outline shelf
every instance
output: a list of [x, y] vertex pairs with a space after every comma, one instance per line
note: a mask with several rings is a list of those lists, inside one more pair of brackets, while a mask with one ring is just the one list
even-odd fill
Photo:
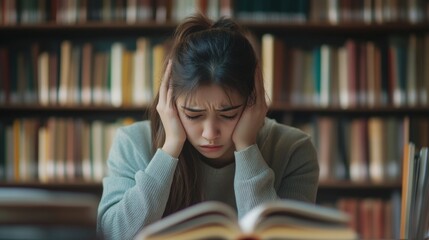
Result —
[[[54, 23], [34, 24], [0, 25], [0, 34], [5, 38], [13, 38], [29, 36], [31, 34], [36, 34], [40, 37], [53, 37], [52, 32], [55, 32], [55, 37], [76, 37], [81, 38], [90, 36], [97, 37], [113, 36], [118, 34], [122, 37], [127, 36], [150, 35], [162, 35], [169, 36], [178, 24], [174, 22], [169, 22], [161, 23], [153, 21], [137, 23], [130, 24], [122, 22], [90, 22], [78, 24], [58, 24]], [[298, 23], [276, 22], [264, 22], [238, 21], [241, 25], [255, 33], [261, 34], [268, 32], [276, 34], [323, 34], [359, 34], [372, 35], [416, 33], [429, 31], [429, 23], [420, 23], [414, 24], [402, 22], [396, 23], [376, 24], [354, 23], [335, 24], [323, 23]]]
[[339, 199], [344, 198], [353, 198], [360, 199], [371, 198], [369, 199], [379, 198], [387, 200], [392, 198], [392, 194], [399, 194], [402, 189], [400, 181], [395, 182], [375, 183], [369, 182], [361, 182], [339, 181], [330, 181], [328, 182], [320, 182], [317, 194], [317, 202], [320, 203], [335, 202]]
[[45, 37], [49, 39], [56, 38], [82, 38], [93, 37], [102, 38], [116, 36], [122, 38], [125, 36], [129, 36], [134, 37], [143, 35], [164, 36], [170, 36], [177, 24], [173, 23], [168, 23], [146, 22], [134, 24], [107, 22], [90, 22], [83, 24], [58, 24], [54, 23], [36, 24], [14, 25], [0, 25], [0, 35], [5, 36], [11, 39], [33, 35], [33, 37], [41, 38]]
[[323, 181], [319, 183], [319, 190], [326, 190], [330, 189], [345, 190], [345, 189], [350, 190], [374, 190], [381, 189], [385, 190], [388, 189], [392, 190], [397, 189], [401, 189], [401, 182], [385, 182], [381, 183], [365, 182], [360, 182], [340, 181]]
[[[33, 188], [56, 189], [62, 189], [67, 190], [76, 189], [97, 190], [101, 190], [102, 186], [100, 182], [87, 182], [80, 181], [76, 182], [70, 182], [52, 183], [30, 182], [22, 182], [12, 183], [4, 182], [0, 183], [0, 187], [26, 187]], [[319, 183], [319, 190], [330, 189], [353, 189], [357, 190], [362, 189], [401, 189], [401, 182], [389, 182], [381, 183], [361, 182], [339, 181], [324, 181]]]
[[52, 183], [30, 182], [9, 183], [1, 182], [0, 184], [0, 188], [34, 188], [50, 190], [55, 191], [61, 191], [80, 192], [84, 192], [93, 194], [101, 198], [102, 190], [102, 186], [100, 182], [74, 182]]
[[0, 112], [4, 113], [8, 118], [23, 117], [47, 117], [51, 116], [66, 117], [75, 117], [78, 115], [81, 117], [88, 117], [103, 118], [110, 117], [117, 118], [123, 116], [135, 117], [140, 118], [146, 116], [147, 112], [148, 106], [138, 106], [116, 107], [104, 105], [102, 106], [61, 106], [57, 105], [53, 106], [29, 105], [10, 105], [6, 106], [2, 105], [4, 106], [0, 106]]
[[429, 106], [402, 107], [394, 107], [390, 106], [382, 107], [353, 107], [349, 108], [333, 107], [322, 107], [300, 106], [291, 106], [287, 104], [273, 104], [270, 108], [271, 111], [276, 112], [282, 112], [294, 114], [294, 113], [311, 114], [325, 114], [334, 115], [338, 114], [343, 115], [345, 114], [350, 115], [372, 115], [370, 116], [379, 115], [403, 115], [407, 114], [420, 115], [429, 115]]
[[429, 23], [421, 23], [415, 24], [400, 22], [396, 23], [376, 24], [354, 23], [333, 24], [323, 23], [288, 23], [274, 22], [270, 23], [258, 22], [241, 22], [243, 26], [255, 32], [261, 33], [266, 32], [281, 34], [306, 34], [304, 35], [313, 34], [332, 34], [336, 35], [341, 34], [355, 34], [359, 35], [363, 34], [368, 35], [396, 34], [400, 33], [404, 34], [409, 33], [427, 32], [429, 29]]
[[[121, 114], [144, 115], [148, 109], [148, 106], [131, 106], [115, 107], [106, 105], [100, 106], [62, 106], [58, 105], [52, 106], [30, 105], [0, 105], [0, 112], [4, 113], [8, 116], [57, 115], [65, 116], [79, 114], [86, 115], [103, 114], [110, 115]], [[329, 107], [325, 108], [319, 107], [310, 107], [292, 106], [285, 104], [273, 104], [270, 108], [270, 112], [275, 113], [280, 112], [294, 114], [308, 114], [345, 115], [343, 114], [352, 115], [404, 115], [408, 114], [417, 115], [429, 115], [429, 107], [377, 107], [371, 108], [365, 107], [349, 108], [345, 109], [338, 107]]]

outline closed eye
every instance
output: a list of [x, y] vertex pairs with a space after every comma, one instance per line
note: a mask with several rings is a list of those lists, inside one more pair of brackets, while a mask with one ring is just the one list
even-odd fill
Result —
[[198, 115], [192, 116], [185, 114], [186, 118], [190, 119], [191, 120], [196, 120], [202, 116], [203, 115]]
[[221, 115], [222, 117], [226, 119], [231, 120], [237, 117], [238, 114], [233, 114], [235, 115]]

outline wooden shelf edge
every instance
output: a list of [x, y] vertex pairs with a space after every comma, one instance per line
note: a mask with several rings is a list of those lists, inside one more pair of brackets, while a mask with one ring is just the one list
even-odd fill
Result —
[[[52, 182], [48, 183], [36, 182], [1, 182], [0, 187], [27, 187], [50, 188], [65, 188], [63, 189], [72, 188], [102, 188], [102, 182], [91, 182], [77, 181], [75, 182]], [[401, 188], [402, 183], [399, 181], [383, 182], [379, 183], [369, 182], [363, 182], [341, 181], [320, 181], [319, 184], [319, 188], [357, 188], [355, 189], [364, 188]]]
[[84, 188], [88, 189], [95, 188], [93, 189], [102, 188], [102, 183], [100, 182], [91, 182], [77, 181], [75, 182], [53, 182], [49, 183], [35, 182], [2, 182], [0, 183], [0, 187], [7, 187], [11, 188], [15, 187], [20, 188], [37, 188], [56, 189], [65, 189], [63, 190], [78, 188]]
[[[360, 30], [371, 31], [388, 30], [392, 31], [403, 30], [409, 31], [422, 30], [429, 30], [429, 26], [428, 22], [420, 22], [416, 23], [406, 22], [393, 22], [378, 24], [380, 23], [348, 22], [334, 24], [327, 22], [298, 22], [276, 21], [254, 21], [235, 19], [239, 24], [247, 28], [254, 29], [275, 29], [292, 30], [296, 29], [303, 30], [315, 30], [319, 31], [324, 30], [336, 30], [353, 31]], [[106, 29], [115, 30], [138, 30], [142, 29], [149, 30], [172, 30], [180, 23], [173, 21], [159, 22], [151, 20], [133, 23], [109, 21], [111, 22], [94, 21], [90, 21], [82, 23], [73, 23], [67, 24], [51, 22], [39, 23], [32, 24], [32, 23], [8, 25], [0, 25], [0, 31], [17, 30], [15, 31], [34, 30], [74, 30], [72, 29], [81, 30]]]
[[[348, 108], [334, 107], [301, 106], [292, 106], [287, 104], [275, 103], [269, 106], [269, 111], [279, 111], [302, 112], [318, 112], [316, 113], [324, 112], [328, 113], [331, 112], [356, 113], [360, 112], [387, 113], [429, 113], [429, 106], [416, 106], [394, 107], [390, 106], [382, 107], [352, 107]], [[35, 111], [53, 112], [62, 111], [69, 111], [76, 112], [95, 111], [99, 112], [108, 111], [120, 112], [121, 111], [127, 112], [128, 111], [139, 111], [146, 110], [150, 107], [149, 105], [133, 106], [126, 106], [116, 107], [108, 105], [92, 105], [88, 106], [72, 105], [59, 106], [59, 105], [46, 106], [38, 105], [28, 105], [21, 104], [17, 105], [0, 105], [0, 111], [4, 112]]]
[[319, 183], [319, 189], [400, 189], [402, 185], [403, 184], [399, 181], [389, 181], [377, 183], [378, 182], [364, 182], [342, 181], [322, 181], [320, 182]]

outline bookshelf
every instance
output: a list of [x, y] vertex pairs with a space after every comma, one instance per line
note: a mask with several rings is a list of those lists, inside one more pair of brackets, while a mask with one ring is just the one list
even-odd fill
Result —
[[[219, 0], [217, 4], [204, 9], [215, 8], [210, 14], [215, 17], [226, 14], [233, 17], [252, 32], [261, 45], [260, 52], [264, 51], [262, 38], [268, 34], [283, 43], [286, 50], [314, 60], [313, 50], [321, 51], [322, 45], [334, 49], [333, 54], [343, 47], [349, 39], [358, 47], [374, 42], [375, 49], [380, 49], [381, 65], [381, 91], [386, 91], [387, 101], [373, 105], [363, 101], [345, 107], [336, 102], [328, 101], [323, 107], [316, 101], [304, 104], [298, 104], [290, 99], [281, 100], [273, 93], [274, 101], [270, 107], [269, 115], [277, 120], [303, 129], [315, 136], [315, 143], [331, 141], [341, 126], [343, 138], [335, 137], [338, 143], [344, 142], [342, 157], [334, 163], [320, 163], [327, 168], [336, 164], [351, 157], [348, 152], [357, 144], [352, 128], [360, 119], [367, 135], [361, 136], [361, 141], [370, 142], [375, 137], [369, 134], [369, 121], [373, 119], [380, 120], [377, 126], [392, 125], [395, 134], [385, 136], [380, 139], [403, 139], [386, 145], [395, 146], [395, 176], [390, 179], [371, 179], [369, 165], [364, 166], [367, 176], [354, 180], [340, 172], [339, 177], [321, 179], [318, 194], [318, 201], [325, 204], [333, 204], [345, 198], [361, 201], [374, 198], [395, 204], [395, 194], [402, 190], [400, 175], [403, 143], [407, 136], [419, 146], [429, 145], [429, 73], [421, 67], [429, 64], [429, 13], [429, 2], [424, 0], [387, 2], [379, 0], [354, 1], [346, 0], [305, 0], [297, 1], [300, 5], [293, 5], [292, 1], [283, 1], [293, 12], [279, 12], [290, 17], [270, 18], [275, 1], [261, 1], [271, 5], [258, 5], [258, 1]], [[49, 56], [62, 57], [61, 46], [68, 39], [71, 48], [81, 52], [74, 64], [83, 64], [83, 44], [92, 43], [94, 60], [96, 53], [111, 54], [113, 43], [122, 43], [123, 49], [135, 56], [137, 52], [138, 39], [145, 38], [151, 46], [145, 51], [153, 51], [153, 46], [162, 42], [171, 35], [186, 6], [178, 6], [178, 1], [153, 1], [149, 6], [150, 14], [127, 18], [125, 13], [134, 1], [117, 1], [121, 13], [115, 14], [111, 5], [111, 14], [102, 15], [103, 4], [111, 1], [94, 1], [86, 8], [86, 19], [74, 11], [89, 1], [67, 1], [70, 5], [58, 5], [56, 0], [39, 1], [48, 11], [38, 20], [23, 19], [23, 11], [38, 12], [37, 6], [17, 0], [6, 0], [0, 7], [0, 135], [0, 187], [24, 187], [89, 192], [101, 197], [100, 171], [96, 180], [93, 170], [76, 170], [72, 177], [67, 177], [67, 158], [64, 154], [60, 177], [54, 175], [42, 182], [37, 176], [37, 170], [27, 179], [15, 181], [13, 176], [7, 176], [7, 171], [18, 171], [20, 164], [16, 162], [8, 162], [10, 157], [6, 156], [8, 134], [13, 136], [13, 129], [25, 129], [24, 120], [34, 120], [32, 134], [33, 138], [41, 126], [48, 126], [48, 122], [73, 122], [69, 128], [78, 129], [83, 126], [91, 128], [93, 122], [110, 124], [109, 130], [131, 120], [145, 119], [148, 102], [114, 105], [109, 101], [80, 101], [60, 103], [57, 95], [43, 104], [40, 100], [43, 94], [36, 87], [40, 70], [35, 65], [43, 52], [48, 52]], [[395, 50], [396, 39], [403, 43], [405, 51], [412, 52], [407, 44], [411, 36], [415, 36], [418, 46], [415, 72], [412, 89], [416, 93], [407, 93], [409, 76], [405, 77], [401, 91], [404, 100], [397, 104], [393, 103], [394, 93], [385, 86], [390, 86], [386, 76], [398, 76], [386, 72], [393, 68], [386, 66], [389, 56], [386, 49], [390, 46]], [[34, 98], [17, 100], [13, 103], [6, 95], [12, 92], [12, 86], [19, 90], [14, 81], [18, 82], [20, 77], [33, 82], [30, 88], [23, 86], [25, 90], [33, 91]], [[25, 66], [33, 75], [10, 74], [7, 69], [14, 69], [10, 65], [13, 61], [24, 61]], [[293, 78], [284, 73], [269, 80], [276, 86]], [[95, 144], [104, 145], [98, 154], [98, 161], [101, 167], [109, 141]], [[57, 88], [61, 86], [60, 65], [56, 73]], [[371, 150], [366, 148], [365, 164], [370, 164], [369, 156]], [[191, 0], [187, 7], [193, 11], [198, 7]], [[81, 155], [72, 155], [70, 159], [82, 162]], [[286, 86], [287, 93], [300, 92], [290, 86]], [[407, 95], [417, 94], [417, 100], [408, 101]], [[354, 19], [346, 14], [354, 12], [362, 17]], [[151, 67], [148, 77], [152, 78], [156, 74]], [[309, 68], [301, 68], [302, 73], [314, 71]], [[330, 133], [325, 140], [320, 137], [326, 132]], [[34, 145], [33, 154], [41, 152]], [[20, 145], [22, 140], [15, 140], [15, 146]], [[315, 15], [314, 8], [324, 14]], [[6, 164], [14, 166], [13, 170], [7, 169]], [[283, 55], [283, 60], [288, 63], [292, 62]], [[117, 93], [108, 92], [108, 98]], [[130, 7], [131, 16], [136, 9]], [[75, 143], [79, 135], [70, 140]], [[11, 57], [21, 55], [21, 60]], [[326, 131], [325, 126], [330, 126], [331, 131]], [[326, 156], [332, 156], [332, 152], [327, 151]], [[402, 54], [402, 61], [409, 57]], [[139, 4], [137, 10], [145, 10]], [[82, 78], [74, 76], [78, 83]], [[154, 59], [149, 59], [150, 64], [154, 64]], [[69, 17], [60, 19], [61, 14]], [[208, 0], [201, 3], [217, 2]], [[37, 139], [32, 144], [41, 143]], [[265, 9], [262, 13], [257, 9]], [[128, 94], [122, 93], [123, 98]]]

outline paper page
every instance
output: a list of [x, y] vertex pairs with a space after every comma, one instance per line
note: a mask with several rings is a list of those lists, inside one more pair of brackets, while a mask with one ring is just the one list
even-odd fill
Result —
[[235, 211], [227, 205], [219, 202], [202, 202], [204, 203], [197, 204], [178, 212], [168, 216], [142, 229], [142, 230], [139, 234], [140, 238], [137, 239], [144, 239], [144, 236], [148, 236], [152, 235], [156, 233], [163, 233], [181, 230], [186, 229], [195, 228], [199, 226], [206, 225], [212, 220], [215, 223], [219, 223], [220, 220], [224, 221], [228, 218], [230, 222], [235, 222], [237, 218]]
[[241, 227], [243, 232], [247, 233], [251, 233], [255, 229], [257, 225], [271, 214], [282, 215], [289, 215], [294, 216], [297, 218], [310, 218], [319, 221], [343, 223], [347, 223], [349, 220], [349, 216], [346, 214], [336, 209], [315, 205], [310, 203], [302, 202], [294, 200], [288, 200], [284, 199], [264, 204], [259, 206], [255, 208], [251, 211], [246, 214], [243, 218], [239, 220], [239, 224]]

